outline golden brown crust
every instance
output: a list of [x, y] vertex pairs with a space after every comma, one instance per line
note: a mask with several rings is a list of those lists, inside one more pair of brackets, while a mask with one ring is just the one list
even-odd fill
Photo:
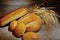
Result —
[[15, 20], [11, 22], [9, 27], [10, 31], [13, 31], [17, 25], [17, 20], [16, 22]]
[[32, 32], [28, 32], [23, 35], [23, 40], [40, 40], [40, 38], [39, 34]]
[[[37, 15], [33, 13], [28, 13], [28, 14], [24, 16], [19, 19], [17, 20], [19, 21], [12, 21], [10, 24], [10, 29], [12, 30], [14, 31], [12, 31], [14, 36], [19, 37], [21, 37], [26, 31], [29, 32], [35, 32], [39, 30], [41, 28], [42, 22], [41, 18]], [[16, 25], [15, 26], [15, 24], [16, 24]]]
[[13, 35], [17, 37], [20, 37], [25, 33], [26, 29], [25, 25], [21, 24], [23, 23], [18, 23], [16, 27], [13, 31]]
[[42, 22], [41, 18], [37, 15], [33, 13], [30, 13], [26, 15], [18, 20], [19, 23], [23, 23], [26, 27], [26, 31], [32, 31], [36, 32], [37, 31], [41, 28], [42, 24]]
[[28, 13], [28, 9], [26, 8], [20, 8], [11, 12], [0, 20], [0, 26], [3, 26], [7, 24], [13, 20], [17, 19], [22, 16]]

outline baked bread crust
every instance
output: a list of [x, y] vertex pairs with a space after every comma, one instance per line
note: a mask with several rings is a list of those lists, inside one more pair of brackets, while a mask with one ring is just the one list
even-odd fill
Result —
[[33, 13], [30, 13], [24, 16], [18, 20], [19, 23], [23, 23], [25, 26], [26, 27], [26, 31], [30, 32], [28, 31], [34, 31], [35, 32], [39, 30], [40, 28], [41, 30], [42, 23], [42, 19], [37, 15]]
[[3, 26], [14, 20], [19, 18], [28, 13], [28, 8], [19, 8], [11, 12], [7, 15], [4, 17], [0, 19], [0, 26]]
[[39, 34], [32, 32], [28, 32], [23, 35], [23, 40], [40, 40], [40, 38]]

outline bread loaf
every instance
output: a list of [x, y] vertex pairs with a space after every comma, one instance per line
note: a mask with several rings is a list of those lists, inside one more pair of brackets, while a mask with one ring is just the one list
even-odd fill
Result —
[[0, 19], [0, 26], [3, 26], [14, 20], [19, 18], [28, 13], [28, 8], [19, 8], [11, 12], [7, 15], [4, 17]]

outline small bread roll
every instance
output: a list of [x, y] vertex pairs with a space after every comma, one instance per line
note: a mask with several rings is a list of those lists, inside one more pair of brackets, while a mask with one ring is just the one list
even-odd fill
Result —
[[17, 20], [16, 22], [15, 20], [11, 22], [9, 27], [10, 31], [13, 31], [17, 25]]
[[28, 32], [23, 35], [23, 40], [40, 40], [40, 38], [39, 34], [32, 32]]
[[25, 25], [21, 23], [18, 23], [16, 27], [13, 31], [13, 35], [17, 37], [20, 37], [25, 33], [26, 29]]
[[7, 15], [0, 19], [0, 26], [3, 26], [14, 20], [19, 18], [23, 16], [29, 12], [29, 9], [27, 8], [19, 8], [11, 12]]
[[41, 18], [37, 15], [33, 13], [30, 13], [24, 16], [18, 20], [19, 23], [23, 23], [26, 27], [26, 31], [30, 32], [28, 31], [34, 31], [34, 32], [38, 31], [41, 27], [42, 26], [42, 22]]

